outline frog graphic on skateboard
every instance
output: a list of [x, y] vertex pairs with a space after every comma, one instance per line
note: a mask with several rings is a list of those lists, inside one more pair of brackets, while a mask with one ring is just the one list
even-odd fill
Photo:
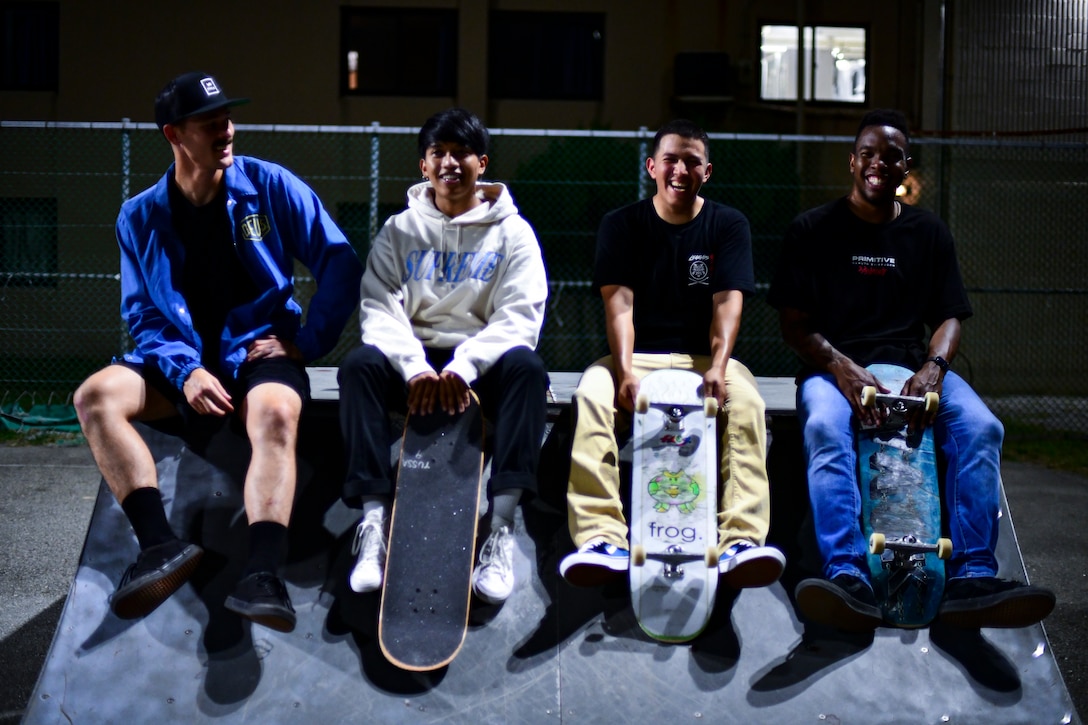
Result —
[[633, 421], [633, 442], [630, 589], [633, 609], [641, 627], [652, 638], [668, 642], [683, 642], [696, 638], [705, 628], [713, 608], [718, 580], [717, 485], [718, 471], [716, 421], [717, 399], [702, 397], [702, 376], [688, 370], [661, 370], [650, 373], [641, 381]]

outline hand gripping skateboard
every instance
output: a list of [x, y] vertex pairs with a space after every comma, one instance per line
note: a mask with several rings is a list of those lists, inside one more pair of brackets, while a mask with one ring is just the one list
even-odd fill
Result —
[[428, 671], [447, 665], [459, 653], [467, 630], [483, 464], [483, 418], [475, 395], [463, 414], [451, 416], [440, 410], [427, 415], [410, 415], [406, 418], [391, 520], [378, 631], [381, 650], [389, 661], [405, 670]]
[[702, 399], [702, 376], [687, 370], [654, 370], [641, 380], [633, 423], [633, 464], [632, 468], [630, 589], [633, 609], [641, 627], [650, 637], [667, 642], [683, 642], [697, 637], [705, 627], [713, 609], [718, 578], [717, 493], [718, 470], [716, 425], [717, 401], [713, 398]]
[[928, 625], [936, 615], [945, 584], [945, 560], [951, 556], [952, 541], [941, 537], [941, 505], [932, 429], [907, 434], [907, 419], [911, 412], [921, 407], [934, 412], [938, 404], [937, 393], [928, 393], [924, 398], [897, 395], [912, 372], [896, 365], [869, 365], [868, 370], [895, 394], [882, 394], [870, 385], [863, 389], [862, 404], [867, 407], [878, 405], [886, 408], [887, 420], [876, 428], [859, 428], [857, 435], [858, 470], [862, 502], [863, 531], [869, 542], [869, 565], [872, 585], [886, 623], [892, 626], [915, 628]]

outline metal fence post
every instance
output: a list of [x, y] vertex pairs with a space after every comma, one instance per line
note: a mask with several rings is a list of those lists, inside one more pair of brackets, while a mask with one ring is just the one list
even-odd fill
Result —
[[[121, 165], [121, 204], [127, 201], [130, 195], [131, 181], [131, 138], [128, 126], [130, 119], [126, 117], [122, 119], [121, 134], [121, 150], [122, 154]], [[119, 353], [124, 353], [126, 349], [128, 340], [128, 329], [122, 318], [119, 325], [119, 340], [118, 349]], [[118, 289], [118, 298], [120, 298], [120, 289]], [[117, 279], [120, 286], [120, 275]]]
[[647, 139], [648, 129], [646, 126], [640, 126], [638, 131], [639, 143], [638, 148], [639, 158], [636, 166], [637, 192], [637, 199], [641, 200], [647, 197], [647, 190], [646, 177], [643, 172], [645, 161], [649, 156]]
[[373, 240], [377, 233], [379, 221], [378, 217], [379, 213], [380, 171], [380, 122], [373, 122], [371, 126], [372, 130], [370, 148], [370, 188], [369, 211], [369, 239]]

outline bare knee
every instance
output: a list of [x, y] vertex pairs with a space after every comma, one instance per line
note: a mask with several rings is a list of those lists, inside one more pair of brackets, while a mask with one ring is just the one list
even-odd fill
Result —
[[246, 426], [253, 444], [284, 445], [293, 445], [296, 437], [301, 408], [301, 402], [293, 392], [289, 395], [263, 395], [256, 399], [247, 401]]
[[102, 375], [96, 374], [84, 381], [77, 389], [73, 398], [73, 402], [80, 424], [84, 426], [103, 415], [107, 410], [110, 397], [108, 381], [103, 379]]

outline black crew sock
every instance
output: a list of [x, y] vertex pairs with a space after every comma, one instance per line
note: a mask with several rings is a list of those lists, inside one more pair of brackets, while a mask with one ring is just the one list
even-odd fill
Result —
[[259, 521], [249, 525], [249, 560], [242, 577], [261, 572], [277, 575], [278, 566], [285, 560], [287, 548], [287, 529], [284, 525], [270, 521]]
[[513, 531], [513, 523], [516, 509], [522, 495], [522, 490], [517, 488], [503, 490], [494, 494], [491, 509], [491, 531], [496, 531], [504, 525]]
[[171, 528], [166, 515], [160, 492], [156, 487], [141, 487], [129, 493], [121, 503], [121, 508], [131, 524], [138, 541], [141, 551], [156, 545], [173, 541], [178, 538]]

